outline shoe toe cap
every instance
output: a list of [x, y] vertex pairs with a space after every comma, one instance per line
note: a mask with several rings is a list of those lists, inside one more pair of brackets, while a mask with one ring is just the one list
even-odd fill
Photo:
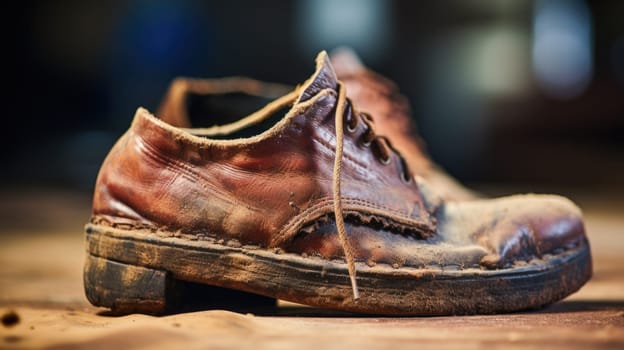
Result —
[[585, 230], [581, 211], [576, 205], [566, 198], [558, 196], [544, 195], [527, 195], [525, 196], [516, 196], [500, 200], [497, 204], [501, 207], [494, 210], [492, 230], [483, 235], [482, 239], [492, 253], [485, 256], [481, 262], [484, 266], [493, 267], [499, 267], [512, 264], [518, 260], [527, 260], [533, 257], [540, 257], [546, 254], [551, 254], [586, 241]]
[[527, 220], [532, 227], [534, 231], [536, 247], [538, 254], [545, 254], [568, 245], [575, 244], [585, 239], [585, 230], [581, 211], [576, 205], [566, 198], [552, 196], [544, 199], [539, 211], [535, 213]]

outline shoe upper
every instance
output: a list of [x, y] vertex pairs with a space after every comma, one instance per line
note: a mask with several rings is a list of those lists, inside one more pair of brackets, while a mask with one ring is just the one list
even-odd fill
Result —
[[[345, 248], [336, 226], [334, 183], [337, 176], [340, 181], [340, 198], [348, 244], [356, 260], [372, 265], [379, 263], [411, 267], [442, 266], [499, 268], [586, 242], [581, 212], [573, 203], [563, 197], [530, 195], [462, 202], [448, 201], [426, 179], [410, 176], [411, 167], [394, 148], [391, 138], [377, 136], [372, 118], [358, 112], [358, 103], [339, 105], [340, 89], [345, 89], [336, 76], [325, 52], [318, 55], [316, 74], [299, 88], [237, 123], [210, 129], [181, 129], [165, 123], [140, 107], [130, 128], [115, 145], [102, 165], [95, 188], [92, 222], [162, 232], [179, 232], [189, 235], [200, 235], [329, 259], [345, 257]], [[236, 138], [236, 132], [276, 115], [283, 107], [290, 107], [288, 113], [263, 132], [250, 137]], [[336, 168], [336, 150], [340, 139], [343, 153]], [[337, 117], [346, 126], [342, 134], [337, 131]], [[213, 137], [226, 134], [228, 139]]]
[[[130, 129], [113, 148], [103, 165], [97, 181], [94, 203], [94, 214], [116, 222], [140, 223], [149, 226], [160, 226], [192, 232], [200, 232], [269, 247], [284, 246], [301, 230], [322, 218], [333, 215], [332, 181], [336, 139], [334, 126], [337, 95], [337, 81], [326, 55], [320, 55], [318, 61], [318, 71], [299, 95], [293, 94], [266, 107], [267, 115], [277, 106], [294, 102], [290, 112], [269, 130], [253, 137], [244, 139], [218, 140], [196, 136], [165, 124], [143, 109], [138, 110]], [[362, 141], [362, 135], [370, 132], [366, 123], [362, 122], [345, 134], [342, 172], [341, 200], [345, 216], [359, 222], [373, 222], [380, 227], [416, 238], [433, 236], [435, 229], [434, 220], [426, 209], [417, 184], [404, 174], [404, 165], [396, 153], [390, 151], [382, 163], [373, 141], [368, 144]], [[349, 108], [339, 118], [359, 118]]]

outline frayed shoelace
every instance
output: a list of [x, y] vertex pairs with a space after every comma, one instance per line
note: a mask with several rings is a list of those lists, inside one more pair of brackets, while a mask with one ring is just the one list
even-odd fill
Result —
[[[333, 173], [333, 200], [335, 219], [339, 240], [344, 252], [345, 257], [347, 264], [354, 300], [360, 299], [356, 276], [356, 270], [353, 249], [348, 241], [345, 228], [341, 199], [341, 178], [344, 136], [344, 116], [345, 112], [350, 113], [347, 109], [351, 103], [347, 101], [345, 87], [343, 83], [338, 81], [338, 97], [335, 115], [336, 146]], [[371, 125], [372, 119], [369, 115], [362, 114], [366, 117], [362, 119], [367, 126], [367, 131], [363, 138], [364, 145], [370, 145], [374, 140], [376, 143], [380, 159], [383, 164], [388, 164], [390, 161], [390, 150], [397, 154], [403, 166], [403, 181], [410, 184], [412, 177], [408, 170], [407, 165], [403, 157], [393, 148], [385, 137], [375, 135]], [[356, 126], [357, 118], [355, 113], [351, 111], [353, 115], [351, 120], [355, 125], [348, 125], [349, 131], [354, 131]]]

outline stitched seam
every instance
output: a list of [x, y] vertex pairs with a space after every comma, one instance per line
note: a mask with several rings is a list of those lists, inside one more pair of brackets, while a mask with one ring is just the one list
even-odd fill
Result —
[[[382, 204], [376, 203], [368, 200], [355, 197], [342, 197], [342, 201], [348, 204], [358, 204], [369, 207], [377, 209], [384, 210], [400, 215], [407, 215], [404, 211], [386, 206]], [[328, 197], [318, 199], [318, 202], [299, 214], [301, 215], [305, 214], [307, 210], [314, 211], [317, 207], [321, 207], [327, 203], [333, 203], [333, 199]]]
[[[363, 208], [348, 208], [352, 210], [359, 212], [363, 209], [368, 208], [376, 210], [389, 212], [390, 216], [385, 213], [371, 213], [374, 215], [380, 215], [400, 225], [404, 226], [413, 225], [420, 228], [426, 228], [430, 226], [425, 222], [419, 222], [419, 220], [406, 216], [405, 212], [391, 208], [359, 198], [343, 197], [342, 202], [347, 205], [355, 205], [365, 207]], [[329, 210], [326, 212], [331, 212], [331, 206], [334, 199], [326, 198], [321, 198], [318, 202], [304, 210], [284, 225], [280, 231], [271, 239], [271, 246], [274, 246], [285, 241], [296, 232], [295, 228], [302, 227], [306, 222], [310, 221], [309, 216], [315, 212], [323, 210], [326, 206]], [[372, 214], [370, 213], [363, 213], [366, 214]]]

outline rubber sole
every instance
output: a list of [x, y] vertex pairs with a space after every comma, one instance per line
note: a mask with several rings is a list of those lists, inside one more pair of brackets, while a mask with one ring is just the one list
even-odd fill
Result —
[[207, 306], [223, 304], [272, 305], [278, 299], [319, 307], [360, 313], [386, 315], [445, 315], [501, 313], [536, 308], [555, 302], [576, 291], [591, 277], [592, 269], [589, 245], [585, 243], [557, 254], [535, 259], [520, 267], [496, 270], [393, 267], [382, 263], [371, 267], [363, 263], [356, 263], [360, 299], [353, 300], [347, 267], [344, 262], [308, 257], [250, 246], [242, 246], [236, 242], [218, 243], [212, 240], [193, 240], [181, 237], [167, 237], [147, 231], [127, 230], [92, 224], [86, 226], [87, 257], [84, 274], [85, 293], [93, 305], [109, 308], [116, 313], [137, 312], [155, 314], [173, 312], [199, 303]]

